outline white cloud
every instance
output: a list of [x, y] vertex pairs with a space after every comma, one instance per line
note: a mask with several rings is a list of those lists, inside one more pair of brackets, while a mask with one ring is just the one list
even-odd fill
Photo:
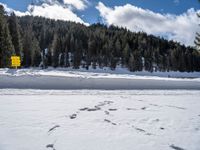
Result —
[[193, 8], [182, 14], [181, 15], [165, 14], [156, 13], [152, 11], [143, 9], [129, 4], [127, 4], [123, 6], [116, 6], [113, 8], [107, 7], [101, 2], [100, 1], [96, 8], [99, 10], [101, 16], [106, 24], [110, 25], [113, 24], [118, 26], [125, 27], [132, 31], [137, 31], [135, 32], [142, 31], [149, 33], [147, 34], [152, 34], [166, 37], [170, 40], [174, 40], [186, 45], [194, 45], [194, 41], [196, 32], [200, 29], [198, 25], [199, 19], [196, 14], [200, 11], [195, 11]]
[[88, 24], [84, 22], [84, 21], [68, 8], [66, 8], [60, 5], [54, 4], [55, 5], [51, 5], [44, 3], [43, 4], [39, 6], [29, 5], [28, 9], [28, 13], [29, 11], [31, 15], [36, 16], [40, 16], [52, 19], [59, 20], [71, 21], [84, 24], [88, 25]]
[[39, 16], [43, 17], [57, 20], [72, 21], [77, 23], [81, 23], [86, 25], [90, 25], [89, 24], [85, 22], [78, 16], [68, 7], [64, 6], [59, 3], [58, 2], [54, 3], [56, 1], [52, 0], [46, 0], [50, 2], [48, 3], [43, 3], [40, 5], [29, 5], [26, 12], [22, 12], [14, 10], [8, 7], [7, 6], [7, 5], [0, 3], [0, 4], [4, 6], [6, 12], [10, 13], [13, 12], [18, 16], [32, 15], [33, 16]]
[[86, 0], [63, 0], [64, 4], [72, 5], [74, 7], [79, 10], [83, 10], [87, 8], [87, 4], [90, 3]]
[[88, 0], [37, 0], [36, 4], [37, 3], [46, 3], [51, 5], [56, 4], [61, 4], [69, 8], [74, 8], [78, 10], [85, 10], [88, 6], [89, 3]]

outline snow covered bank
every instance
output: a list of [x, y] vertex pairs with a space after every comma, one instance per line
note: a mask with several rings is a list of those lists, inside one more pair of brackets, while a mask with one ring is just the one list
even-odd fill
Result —
[[[177, 73], [173, 72], [165, 73], [158, 72], [156, 73], [138, 72], [134, 73], [126, 72], [126, 70], [121, 69], [114, 72], [110, 70], [98, 70], [100, 69], [90, 71], [80, 70], [79, 71], [75, 70], [59, 69], [55, 70], [51, 69], [44, 70], [34, 69], [24, 69], [18, 70], [4, 69], [0, 69], [0, 88], [9, 88], [32, 89], [103, 89], [107, 90], [128, 89], [200, 89], [200, 73], [196, 72], [197, 73]], [[178, 78], [172, 78], [174, 77], [180, 77]], [[167, 77], [170, 76], [170, 78]]]
[[[111, 91], [77, 90], [73, 91], [69, 90], [60, 91], [48, 90], [13, 90], [5, 89], [0, 91], [0, 150], [53, 150], [54, 147], [57, 150], [175, 150], [175, 148], [182, 150], [199, 150], [200, 136], [200, 128], [199, 124], [200, 118], [200, 103], [199, 99], [200, 95], [200, 91], [179, 91], [175, 90], [169, 91], [154, 90], [122, 91]], [[52, 149], [46, 147], [53, 147]]]

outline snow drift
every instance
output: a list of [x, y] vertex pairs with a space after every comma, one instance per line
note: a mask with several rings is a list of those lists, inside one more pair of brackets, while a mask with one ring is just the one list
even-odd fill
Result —
[[[108, 90], [131, 89], [187, 89], [200, 90], [200, 78], [193, 78], [196, 77], [200, 77], [200, 73], [177, 73], [173, 72], [165, 73], [151, 73], [153, 74], [143, 72], [129, 73], [123, 70], [117, 71], [115, 72], [98, 70], [94, 71], [85, 71], [81, 70], [77, 71], [71, 70], [64, 70], [60, 69], [54, 70], [50, 69], [46, 70], [32, 69], [24, 69], [18, 70], [4, 69], [0, 69], [0, 88], [7, 88], [30, 89], [101, 89]], [[180, 78], [173, 78], [174, 76]], [[191, 78], [184, 78], [189, 77]]]

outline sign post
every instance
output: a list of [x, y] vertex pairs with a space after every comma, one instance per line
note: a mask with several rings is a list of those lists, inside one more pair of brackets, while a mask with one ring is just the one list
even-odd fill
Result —
[[21, 65], [21, 61], [19, 56], [11, 56], [11, 66], [17, 69], [17, 67], [20, 67]]

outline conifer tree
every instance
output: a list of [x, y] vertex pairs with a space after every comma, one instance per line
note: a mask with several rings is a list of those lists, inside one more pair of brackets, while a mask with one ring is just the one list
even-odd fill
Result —
[[58, 67], [59, 63], [59, 59], [60, 49], [59, 38], [57, 34], [54, 34], [54, 38], [53, 39], [51, 48], [52, 54], [52, 66], [54, 67]]
[[11, 61], [11, 55], [13, 55], [14, 51], [13, 52], [13, 47], [10, 34], [8, 27], [7, 21], [5, 17], [5, 13], [4, 8], [1, 4], [0, 6], [0, 67], [10, 67]]
[[10, 33], [12, 38], [12, 42], [14, 47], [15, 53], [16, 55], [21, 57], [22, 55], [22, 44], [20, 32], [20, 28], [18, 23], [18, 19], [14, 13], [12, 13], [9, 18], [8, 20]]
[[[196, 45], [197, 50], [200, 50], [200, 33], [196, 33], [195, 45]], [[200, 19], [200, 13], [197, 13], [197, 15]], [[200, 0], [198, 0], [199, 2], [200, 4]], [[200, 27], [200, 24], [199, 25]]]
[[24, 54], [23, 61], [23, 65], [24, 67], [37, 66], [40, 64], [41, 59], [39, 43], [35, 36], [34, 37], [34, 32], [33, 34], [32, 30], [30, 26], [28, 28], [27, 26], [25, 33], [24, 31], [23, 46], [23, 56]]
[[[196, 37], [195, 42], [197, 49], [200, 50], [200, 33], [196, 33]], [[199, 18], [200, 18], [200, 14], [197, 14]], [[199, 23], [199, 25], [200, 25], [200, 24]]]
[[128, 64], [130, 55], [130, 50], [131, 52], [129, 44], [127, 43], [123, 51], [123, 65], [124, 65]]

